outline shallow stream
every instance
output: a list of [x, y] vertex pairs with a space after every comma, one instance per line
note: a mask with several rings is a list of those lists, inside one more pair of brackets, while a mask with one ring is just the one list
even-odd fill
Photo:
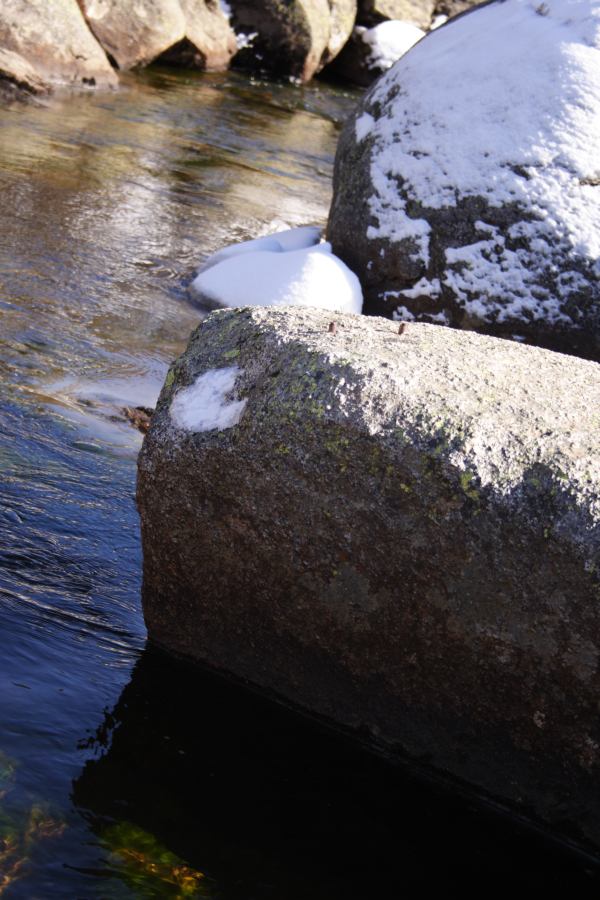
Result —
[[357, 96], [319, 83], [303, 88], [254, 82], [233, 74], [206, 76], [152, 72], [127, 80], [120, 92], [58, 97], [42, 105], [0, 108], [0, 636], [0, 896], [23, 899], [197, 897], [249, 900], [300, 898], [398, 898], [416, 888], [480, 885], [491, 879], [535, 887], [588, 885], [593, 874], [581, 862], [561, 856], [507, 823], [496, 821], [407, 778], [312, 724], [146, 650], [140, 604], [141, 554], [134, 498], [135, 460], [142, 436], [122, 417], [122, 406], [152, 405], [167, 368], [202, 315], [187, 299], [185, 286], [202, 258], [226, 242], [326, 218], [336, 137]]

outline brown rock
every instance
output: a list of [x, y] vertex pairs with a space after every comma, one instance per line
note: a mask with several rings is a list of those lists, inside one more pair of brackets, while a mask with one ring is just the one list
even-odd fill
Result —
[[160, 61], [169, 64], [215, 71], [226, 69], [237, 50], [237, 44], [235, 34], [221, 8], [216, 0], [180, 0], [186, 23], [185, 37], [162, 55]]
[[[386, 20], [395, 20], [410, 21], [425, 30], [429, 28], [435, 8], [435, 0], [359, 0], [357, 20], [359, 24], [370, 26]], [[452, 4], [452, 0], [447, 1]]]
[[4, 96], [8, 99], [25, 94], [35, 95], [47, 93], [49, 85], [23, 57], [11, 51], [0, 49], [0, 97]]
[[34, 68], [38, 76], [51, 82], [75, 85], [116, 86], [117, 78], [100, 46], [89, 31], [76, 0], [53, 0], [52, 4], [44, 0], [2, 0], [0, 7], [0, 47], [19, 55]]
[[100, 43], [118, 68], [124, 70], [150, 63], [166, 50], [184, 38], [186, 29], [185, 17], [178, 0], [80, 0], [83, 11], [89, 26]]

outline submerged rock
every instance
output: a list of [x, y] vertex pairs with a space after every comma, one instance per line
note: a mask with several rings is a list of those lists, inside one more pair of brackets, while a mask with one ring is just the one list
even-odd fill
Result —
[[18, 55], [35, 70], [37, 77], [48, 83], [93, 86], [113, 86], [117, 84], [117, 78], [104, 52], [89, 30], [76, 0], [53, 0], [52, 4], [44, 0], [2, 0], [0, 7], [0, 48]]
[[334, 250], [361, 278], [368, 310], [506, 335], [516, 335], [543, 346], [600, 359], [600, 203], [597, 147], [600, 131], [600, 97], [597, 74], [600, 63], [600, 10], [591, 0], [574, 4], [561, 0], [540, 4], [523, 0], [488, 3], [432, 32], [379, 80], [345, 128], [338, 145], [328, 235]]
[[231, 10], [231, 21], [238, 36], [240, 51], [235, 58], [235, 64], [243, 68], [268, 72], [277, 75], [307, 81], [340, 51], [352, 32], [356, 14], [356, 0], [292, 0], [286, 3], [270, 0], [257, 4], [248, 0], [229, 0], [228, 5]]
[[186, 353], [171, 367], [139, 459], [138, 497], [144, 552], [143, 606], [150, 640], [170, 651], [233, 674], [335, 724], [358, 730], [388, 751], [426, 760], [430, 767], [559, 828], [567, 820], [600, 849], [600, 806], [595, 789], [600, 765], [600, 726], [596, 709], [600, 680], [600, 367], [594, 363], [472, 333], [419, 324], [403, 330], [383, 319], [336, 315], [308, 309], [247, 309], [212, 313], [193, 334]]

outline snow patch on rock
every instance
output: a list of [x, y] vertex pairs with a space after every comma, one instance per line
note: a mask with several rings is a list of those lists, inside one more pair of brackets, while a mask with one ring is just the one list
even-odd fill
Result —
[[387, 20], [369, 29], [365, 29], [361, 36], [364, 43], [370, 47], [370, 54], [367, 60], [367, 64], [370, 69], [377, 69], [381, 71], [386, 71], [396, 62], [418, 41], [425, 35], [424, 31], [417, 26], [410, 22], [398, 20]]
[[194, 432], [203, 432], [215, 429], [220, 430], [231, 428], [238, 423], [247, 403], [247, 399], [237, 400], [226, 399], [233, 390], [237, 379], [243, 372], [238, 366], [233, 366], [210, 370], [199, 376], [193, 384], [177, 392], [170, 406], [170, 417], [174, 424], [179, 428]]

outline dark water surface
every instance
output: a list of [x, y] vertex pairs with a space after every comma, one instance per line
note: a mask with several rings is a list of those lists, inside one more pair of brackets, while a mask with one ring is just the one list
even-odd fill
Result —
[[337, 129], [357, 98], [321, 84], [303, 88], [252, 83], [238, 76], [183, 76], [155, 73], [131, 80], [117, 93], [55, 98], [46, 105], [0, 109], [0, 635], [0, 895], [10, 898], [131, 898], [139, 897], [274, 898], [399, 898], [419, 887], [483, 886], [493, 880], [515, 885], [588, 887], [594, 873], [515, 830], [422, 787], [331, 735], [234, 688], [170, 662], [146, 648], [139, 598], [141, 557], [134, 500], [135, 458], [142, 437], [122, 419], [121, 406], [153, 403], [169, 363], [182, 348], [201, 313], [186, 301], [185, 284], [200, 260], [224, 243], [289, 225], [325, 221]]

